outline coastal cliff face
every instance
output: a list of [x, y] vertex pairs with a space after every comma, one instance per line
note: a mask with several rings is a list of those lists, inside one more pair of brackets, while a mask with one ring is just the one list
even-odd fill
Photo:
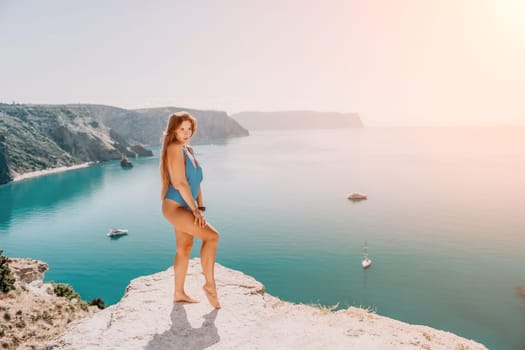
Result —
[[[249, 132], [236, 121], [230, 117], [224, 111], [214, 111], [187, 109], [183, 109], [174, 107], [143, 109], [134, 110], [141, 116], [141, 119], [147, 121], [148, 126], [162, 125], [161, 133], [166, 124], [170, 114], [184, 110], [192, 114], [197, 120], [198, 124], [196, 133], [192, 138], [192, 142], [204, 142], [219, 139], [248, 136]], [[150, 130], [150, 135], [144, 134], [144, 141], [141, 142], [149, 141], [148, 144], [154, 144], [153, 141], [159, 143], [160, 135], [156, 129]], [[151, 120], [155, 120], [152, 124]]]
[[61, 105], [16, 105], [0, 104], [0, 184], [8, 182], [20, 175], [29, 172], [53, 168], [75, 165], [80, 163], [120, 159], [123, 154], [129, 157], [153, 155], [151, 151], [145, 149], [139, 144], [132, 144], [114, 130], [99, 122], [96, 117], [88, 113], [80, 113]]
[[193, 304], [173, 303], [173, 271], [171, 267], [162, 272], [132, 280], [120, 302], [95, 314], [92, 318], [72, 322], [65, 333], [47, 344], [52, 349], [204, 349], [303, 349], [394, 349], [475, 350], [486, 349], [483, 345], [457, 336], [451, 333], [437, 330], [426, 326], [412, 325], [377, 315], [362, 309], [352, 307], [334, 312], [326, 308], [285, 302], [266, 293], [262, 284], [251, 277], [216, 264], [216, 279], [222, 309], [214, 310], [207, 302], [201, 287], [204, 283], [199, 259], [191, 259], [186, 282], [186, 290], [190, 296], [199, 298], [201, 303]]
[[169, 107], [129, 110], [109, 106], [97, 105], [68, 105], [69, 108], [96, 116], [100, 122], [117, 131], [121, 135], [126, 138], [147, 145], [155, 146], [160, 145], [162, 134], [166, 126], [169, 115], [175, 112], [186, 111], [190, 113], [197, 119], [198, 125], [198, 131], [192, 138], [192, 142], [206, 142], [210, 140], [248, 136], [249, 132], [236, 121], [228, 116], [225, 112], [188, 109], [176, 107]]
[[[120, 159], [124, 154], [128, 157], [153, 156], [152, 152], [143, 145], [159, 145], [169, 114], [183, 109], [174, 107], [134, 110], [128, 110], [111, 106], [93, 105], [38, 105], [0, 104], [0, 184], [4, 184], [25, 173], [53, 168], [57, 168], [84, 163]], [[198, 131], [192, 141], [201, 142], [224, 138], [246, 136], [248, 132], [224, 112], [212, 111], [187, 110], [198, 119]]]
[[8, 159], [8, 146], [6, 142], [6, 138], [4, 134], [0, 134], [0, 184], [6, 183], [12, 180], [11, 174], [10, 171], [8, 164], [9, 160]]
[[43, 283], [44, 272], [49, 268], [46, 263], [37, 260], [20, 258], [9, 258], [7, 263], [11, 272], [11, 277], [15, 280], [14, 285], [15, 289], [5, 293], [0, 293], [0, 348], [9, 350], [46, 349], [45, 343], [63, 333], [68, 323], [81, 318], [92, 316], [99, 310], [97, 306], [90, 306], [78, 299], [73, 298], [69, 299], [55, 294], [53, 285], [49, 283]]
[[363, 124], [358, 114], [353, 113], [320, 112], [312, 111], [278, 111], [274, 112], [240, 112], [231, 116], [242, 125], [250, 130], [283, 129], [317, 129], [352, 128], [362, 128]]

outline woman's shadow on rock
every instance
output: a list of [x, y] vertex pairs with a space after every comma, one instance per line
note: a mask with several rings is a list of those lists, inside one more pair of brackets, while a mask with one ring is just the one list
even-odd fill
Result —
[[219, 342], [220, 338], [214, 322], [217, 316], [218, 310], [216, 309], [203, 316], [204, 320], [202, 324], [199, 328], [193, 328], [189, 322], [183, 303], [176, 303], [173, 307], [171, 314], [172, 325], [170, 329], [161, 334], [156, 334], [144, 349], [150, 350], [169, 349], [177, 349], [200, 350], [208, 347]]

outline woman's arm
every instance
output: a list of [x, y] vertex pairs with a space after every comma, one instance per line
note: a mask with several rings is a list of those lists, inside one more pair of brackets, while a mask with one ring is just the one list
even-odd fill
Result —
[[199, 185], [199, 189], [197, 197], [197, 205], [200, 207], [204, 206], [203, 204], [203, 200], [201, 188]]
[[173, 144], [168, 146], [167, 153], [167, 157], [168, 161], [167, 163], [170, 180], [171, 185], [180, 192], [182, 197], [192, 212], [196, 210], [197, 206], [193, 198], [189, 184], [187, 181], [185, 171], [185, 159], [181, 145]]

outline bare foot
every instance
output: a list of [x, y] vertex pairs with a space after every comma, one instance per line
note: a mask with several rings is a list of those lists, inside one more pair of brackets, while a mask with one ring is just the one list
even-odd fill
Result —
[[206, 284], [202, 287], [210, 304], [216, 309], [222, 308], [221, 307], [219, 303], [217, 294], [215, 286], [211, 286]]
[[182, 292], [184, 293], [174, 293], [174, 303], [179, 302], [198, 303], [199, 301], [199, 300], [189, 297], [186, 293]]

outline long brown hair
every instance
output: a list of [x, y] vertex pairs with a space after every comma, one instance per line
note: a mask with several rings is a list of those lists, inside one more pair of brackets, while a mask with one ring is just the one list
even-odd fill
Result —
[[161, 201], [167, 193], [169, 182], [169, 177], [167, 159], [167, 149], [170, 144], [179, 142], [176, 137], [176, 129], [185, 121], [190, 121], [192, 130], [192, 137], [195, 133], [197, 128], [197, 120], [189, 113], [185, 111], [174, 113], [169, 116], [166, 128], [163, 133], [162, 146], [160, 156], [160, 171], [162, 187], [161, 188]]

